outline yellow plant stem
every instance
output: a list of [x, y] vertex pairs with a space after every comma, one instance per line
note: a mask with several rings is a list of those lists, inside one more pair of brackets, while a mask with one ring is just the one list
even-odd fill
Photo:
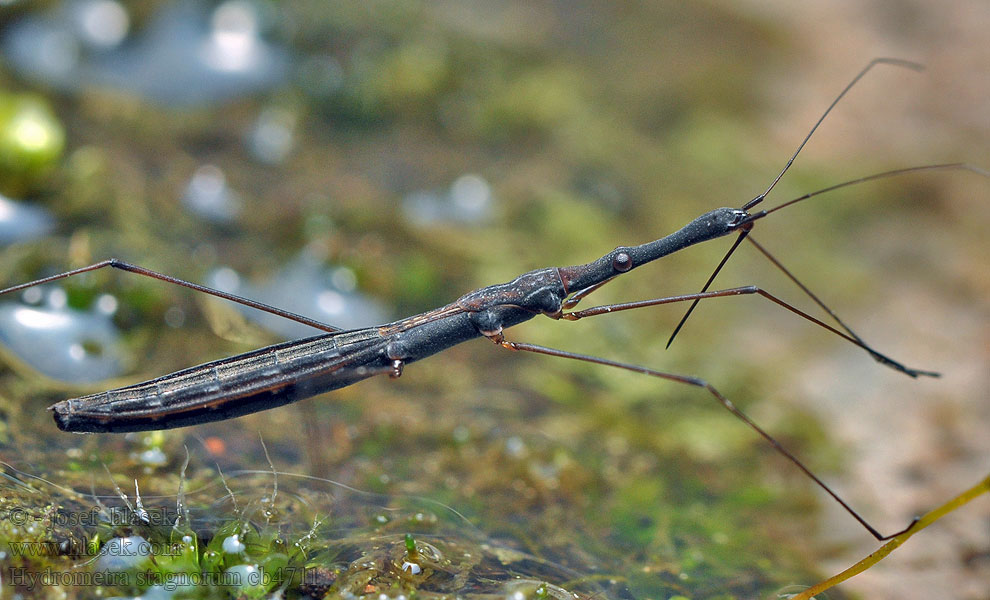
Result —
[[893, 538], [877, 550], [844, 571], [789, 598], [789, 600], [812, 600], [814, 596], [829, 589], [870, 568], [892, 552], [909, 538], [949, 513], [959, 508], [984, 493], [990, 493], [990, 474], [979, 483], [946, 503], [924, 515], [913, 528]]

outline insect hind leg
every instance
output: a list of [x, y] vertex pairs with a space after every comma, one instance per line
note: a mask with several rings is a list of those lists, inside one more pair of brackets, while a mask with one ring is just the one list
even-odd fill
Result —
[[770, 434], [751, 419], [710, 383], [700, 378], [659, 371], [643, 366], [541, 346], [509, 341], [503, 339], [497, 343], [502, 347], [514, 351], [522, 351], [575, 360], [617, 368], [704, 389], [716, 399], [720, 404], [754, 431], [831, 497], [875, 538], [879, 541], [885, 541], [911, 530], [920, 519], [916, 516], [906, 527], [892, 534], [883, 535], [867, 521], [836, 492], [805, 465], [800, 459], [781, 444]]
[[212, 288], [180, 279], [114, 258], [110, 258], [90, 265], [13, 286], [0, 290], [0, 296], [7, 294], [108, 267], [148, 277], [211, 295], [292, 320], [331, 333], [341, 331], [341, 329], [312, 319], [259, 302]]

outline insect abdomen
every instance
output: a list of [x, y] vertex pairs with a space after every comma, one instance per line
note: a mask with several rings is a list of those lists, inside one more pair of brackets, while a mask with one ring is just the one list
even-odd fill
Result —
[[382, 353], [380, 339], [370, 334], [358, 340], [353, 335], [348, 337], [347, 352], [342, 354], [337, 335], [321, 336], [273, 346], [231, 358], [208, 363], [142, 383], [60, 402], [50, 408], [60, 429], [77, 432], [117, 432], [172, 428], [225, 419], [285, 404], [344, 386], [375, 374], [374, 368]]

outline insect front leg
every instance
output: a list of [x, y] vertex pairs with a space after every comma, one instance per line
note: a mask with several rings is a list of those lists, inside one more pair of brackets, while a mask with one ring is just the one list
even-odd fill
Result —
[[[921, 376], [932, 377], [940, 377], [937, 372], [911, 368], [877, 351], [848, 329], [844, 331], [832, 326], [757, 286], [745, 286], [733, 288], [630, 302], [597, 306], [578, 311], [562, 313], [562, 319], [575, 321], [583, 318], [622, 311], [687, 301], [696, 303], [707, 299], [748, 295], [757, 295], [788, 311], [857, 346], [869, 353], [879, 363], [914, 378]], [[844, 322], [839, 321], [840, 325], [845, 328]]]

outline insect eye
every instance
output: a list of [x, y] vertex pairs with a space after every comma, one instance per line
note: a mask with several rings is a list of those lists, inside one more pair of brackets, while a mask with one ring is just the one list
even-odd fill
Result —
[[620, 272], [625, 272], [631, 269], [633, 265], [632, 258], [625, 252], [617, 253], [613, 259], [612, 265], [614, 270]]

